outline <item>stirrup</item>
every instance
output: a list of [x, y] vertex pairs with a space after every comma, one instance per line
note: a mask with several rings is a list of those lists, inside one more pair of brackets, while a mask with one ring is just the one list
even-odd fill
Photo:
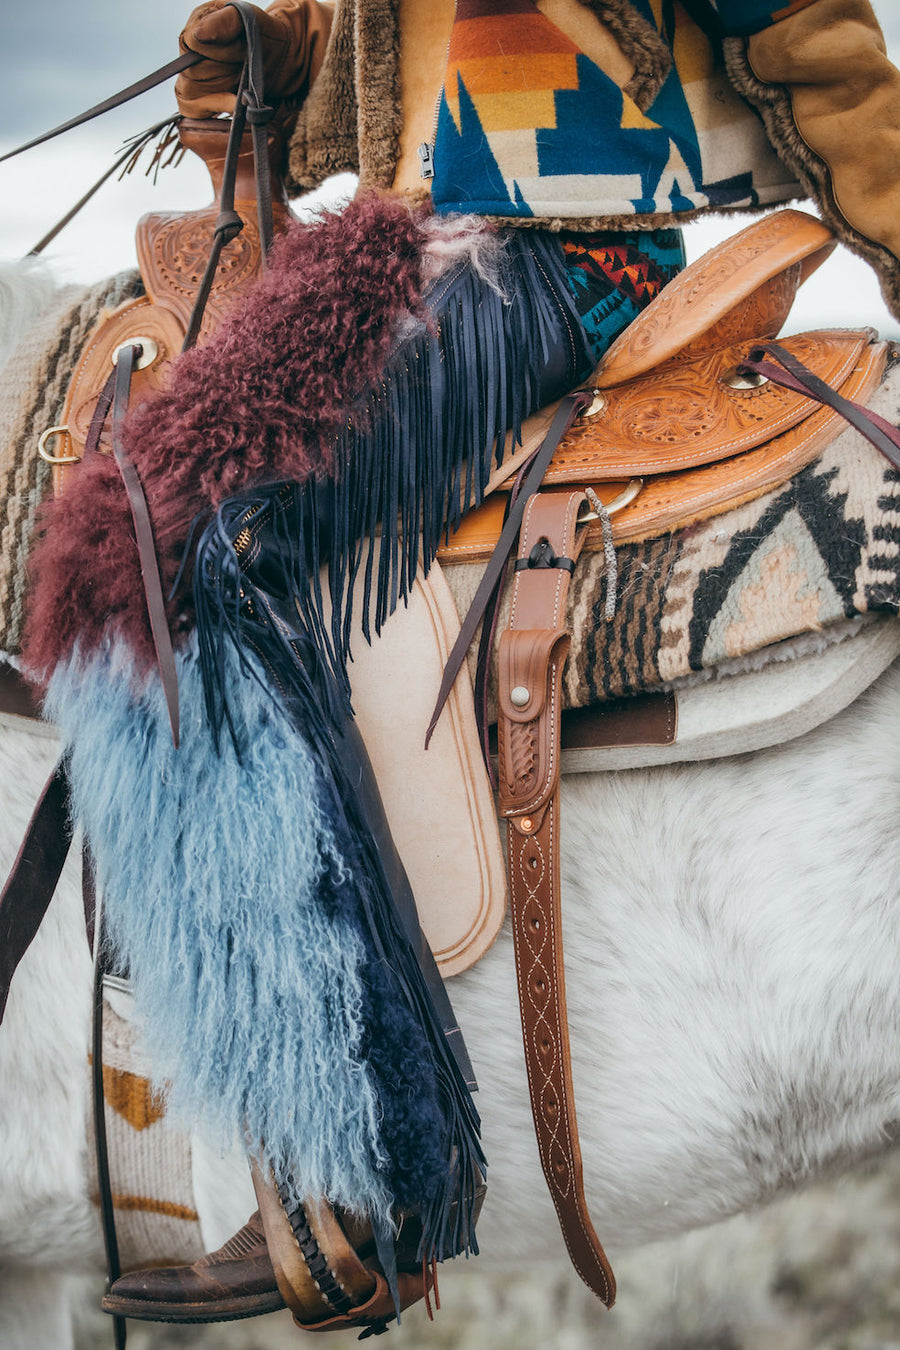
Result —
[[[387, 1280], [377, 1258], [371, 1225], [336, 1210], [323, 1198], [298, 1200], [288, 1187], [277, 1185], [271, 1170], [264, 1172], [254, 1161], [251, 1171], [270, 1257], [278, 1288], [298, 1327], [311, 1331], [331, 1331], [346, 1327], [363, 1328], [362, 1338], [383, 1333], [398, 1311]], [[419, 1232], [415, 1220], [402, 1224], [396, 1243], [398, 1301], [401, 1311], [424, 1298], [430, 1307], [430, 1294], [435, 1285], [435, 1270], [416, 1259]]]

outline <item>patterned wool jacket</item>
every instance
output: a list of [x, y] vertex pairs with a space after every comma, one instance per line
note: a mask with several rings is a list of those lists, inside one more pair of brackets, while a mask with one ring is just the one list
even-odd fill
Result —
[[[810, 1], [774, 5], [771, 0], [719, 0], [718, 14], [706, 0], [683, 7], [663, 0], [429, 0], [337, 0], [331, 37], [321, 72], [299, 114], [290, 147], [291, 186], [296, 190], [311, 188], [336, 171], [358, 171], [362, 185], [431, 196], [437, 211], [471, 211], [514, 222], [579, 229], [646, 228], [674, 223], [711, 210], [763, 209], [803, 194], [800, 185], [749, 102], [755, 86], [740, 36]], [[724, 44], [712, 31], [717, 21], [726, 35]]]

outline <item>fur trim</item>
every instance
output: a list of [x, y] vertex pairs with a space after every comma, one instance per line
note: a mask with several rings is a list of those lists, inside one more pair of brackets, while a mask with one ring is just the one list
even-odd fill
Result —
[[447, 1184], [446, 1130], [432, 1054], [391, 965], [375, 947], [367, 926], [370, 877], [348, 837], [343, 809], [335, 811], [327, 767], [266, 687], [259, 667], [232, 652], [224, 673], [243, 751], [237, 755], [231, 742], [216, 751], [204, 711], [201, 672], [195, 645], [178, 657], [183, 716], [181, 746], [173, 748], [159, 682], [142, 678], [118, 645], [90, 659], [77, 656], [53, 675], [46, 708], [61, 730], [68, 759], [75, 811], [91, 842], [105, 904], [106, 930], [116, 961], [130, 972], [155, 1084], [177, 1114], [224, 1146], [243, 1144], [271, 1161], [280, 1181], [289, 1175], [299, 1195], [317, 1194], [388, 1225], [392, 1207], [426, 1203]]
[[331, 32], [322, 67], [308, 94], [296, 119], [289, 144], [286, 184], [289, 193], [297, 195], [318, 186], [328, 177], [341, 172], [359, 172], [358, 122], [359, 112], [356, 91], [356, 52], [354, 7], [348, 0], [338, 0]]
[[361, 172], [361, 190], [391, 187], [397, 164], [402, 123], [399, 69], [399, 29], [395, 0], [369, 0], [359, 12], [351, 0], [339, 2], [323, 66], [296, 121], [289, 148], [287, 185], [290, 192], [301, 192], [317, 186], [329, 176], [344, 171]]
[[713, 214], [723, 216], [758, 214], [765, 214], [790, 200], [801, 199], [800, 187], [792, 198], [780, 194], [775, 202], [761, 202], [756, 206], [746, 203], [735, 206], [703, 206], [689, 211], [566, 218], [491, 217], [492, 224], [524, 230], [537, 230], [552, 232], [594, 233], [600, 231], [617, 232], [621, 231], [645, 233], [652, 230], [673, 228]]
[[502, 280], [502, 263], [507, 241], [495, 229], [493, 222], [483, 217], [466, 215], [454, 216], [431, 215], [423, 224], [425, 247], [422, 262], [422, 278], [423, 288], [436, 280], [459, 261], [466, 259], [479, 278], [500, 294], [504, 294]]
[[399, 27], [396, 0], [368, 0], [357, 12], [357, 87], [359, 102], [359, 153], [361, 188], [388, 188], [392, 185], [398, 160], [402, 121], [399, 62]]
[[658, 94], [673, 65], [672, 53], [654, 26], [641, 16], [629, 0], [582, 0], [612, 33], [622, 51], [634, 65], [635, 72], [623, 91], [637, 104], [641, 111], [646, 111]]
[[389, 1211], [378, 1130], [378, 1098], [363, 1056], [364, 947], [352, 917], [341, 904], [343, 869], [317, 783], [316, 763], [262, 685], [230, 670], [231, 697], [246, 730], [242, 760], [228, 746], [217, 756], [204, 716], [199, 667], [194, 656], [179, 658], [183, 710], [181, 746], [173, 749], [159, 685], [152, 679], [135, 702], [136, 671], [112, 651], [87, 662], [74, 661], [54, 674], [47, 701], [47, 714], [59, 725], [68, 753], [75, 811], [91, 840], [104, 899], [108, 938], [130, 971], [155, 1084], [165, 1091], [173, 1109], [226, 1146], [240, 1143], [242, 1128], [258, 1151], [263, 1140], [278, 1173], [292, 1168], [300, 1194], [321, 1194], [355, 1209], [364, 1196], [384, 1215]]
[[[402, 202], [359, 199], [339, 215], [328, 213], [312, 224], [293, 226], [273, 247], [270, 268], [217, 331], [215, 347], [200, 346], [174, 362], [167, 390], [139, 407], [128, 421], [123, 440], [140, 474], [151, 511], [165, 591], [173, 586], [192, 521], [251, 484], [326, 474], [332, 467], [330, 448], [356, 392], [370, 387], [380, 375], [401, 324], [417, 309], [420, 297], [419, 258], [421, 231]], [[149, 668], [153, 657], [128, 506], [115, 464], [108, 457], [94, 456], [69, 489], [45, 514], [46, 534], [34, 553], [33, 574], [36, 578], [25, 642], [26, 665], [40, 678], [71, 654], [79, 637], [88, 650], [95, 649], [109, 629], [125, 633], [141, 662]], [[334, 304], [335, 275], [340, 275], [353, 304]], [[187, 616], [170, 609], [173, 634], [184, 634]], [[85, 549], [90, 550], [91, 568], [83, 567]]]
[[795, 173], [806, 194], [817, 203], [823, 219], [845, 246], [868, 262], [876, 273], [886, 305], [896, 318], [900, 318], [900, 263], [889, 250], [867, 238], [849, 224], [835, 201], [829, 168], [810, 148], [799, 132], [794, 120], [788, 86], [763, 83], [755, 75], [748, 57], [748, 39], [730, 38], [723, 43], [727, 71], [734, 87], [757, 111], [763, 120], [769, 140], [786, 166]]

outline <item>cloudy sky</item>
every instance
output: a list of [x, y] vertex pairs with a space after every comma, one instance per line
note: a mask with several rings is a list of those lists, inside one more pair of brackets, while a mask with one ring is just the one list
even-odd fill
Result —
[[[0, 152], [62, 121], [176, 56], [177, 35], [191, 6], [178, 0], [93, 0], [89, 6], [76, 6], [69, 0], [30, 0], [4, 4], [3, 78], [0, 82]], [[0, 168], [0, 259], [21, 256], [113, 160], [122, 140], [175, 110], [171, 83], [120, 110]], [[164, 171], [155, 187], [140, 172], [121, 183], [111, 181], [54, 244], [47, 258], [56, 275], [65, 279], [89, 281], [134, 264], [133, 237], [135, 219], [146, 210], [187, 210], [207, 203], [210, 195], [206, 170], [190, 156], [178, 168]], [[900, 337], [900, 327], [883, 306], [874, 277], [864, 263], [839, 250], [805, 286], [789, 327], [868, 324]], [[741, 221], [708, 221], [688, 228], [689, 255], [695, 256], [738, 227]], [[900, 63], [900, 7], [895, 0], [874, 0], [894, 59]]]

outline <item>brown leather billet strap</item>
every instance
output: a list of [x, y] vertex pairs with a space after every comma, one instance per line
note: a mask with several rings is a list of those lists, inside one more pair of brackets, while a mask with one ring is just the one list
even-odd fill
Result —
[[518, 495], [511, 505], [496, 546], [483, 575], [446, 663], [443, 677], [425, 739], [427, 749], [442, 710], [480, 622], [502, 577], [509, 556], [513, 548], [528, 500], [539, 489], [549, 464], [560, 442], [579, 414], [590, 405], [593, 395], [590, 390], [578, 389], [563, 398], [544, 439], [531, 460]]
[[177, 673], [171, 635], [169, 630], [158, 560], [147, 501], [136, 467], [125, 451], [121, 435], [127, 408], [131, 377], [135, 361], [141, 350], [139, 343], [119, 347], [116, 367], [112, 417], [112, 439], [114, 456], [126, 490], [134, 526], [149, 620], [175, 748], [179, 746], [179, 706]]
[[[780, 343], [770, 342], [753, 349], [738, 368], [740, 373], [747, 372], [760, 375], [776, 384], [800, 393], [837, 412], [884, 455], [896, 470], [900, 470], [900, 431], [884, 418], [860, 404], [843, 396], [824, 381]], [[774, 357], [774, 361], [766, 361], [766, 356]]]
[[[535, 563], [515, 572], [509, 629], [501, 636], [499, 647], [498, 769], [500, 814], [507, 821], [510, 898], [522, 1032], [531, 1106], [542, 1167], [572, 1263], [584, 1282], [610, 1308], [615, 1300], [615, 1278], [589, 1217], [584, 1191], [582, 1163], [575, 1110], [565, 991], [560, 891], [559, 804], [561, 685], [570, 637], [564, 625], [571, 572], [555, 560], [577, 559], [583, 535], [576, 522], [586, 496], [579, 491], [533, 495], [526, 508], [518, 550], [518, 559]], [[550, 547], [534, 548], [545, 539]]]
[[69, 786], [64, 767], [60, 761], [47, 781], [27, 827], [26, 833], [0, 897], [0, 1023], [3, 1018], [13, 974], [36, 934], [50, 903], [64, 866], [71, 842]]

